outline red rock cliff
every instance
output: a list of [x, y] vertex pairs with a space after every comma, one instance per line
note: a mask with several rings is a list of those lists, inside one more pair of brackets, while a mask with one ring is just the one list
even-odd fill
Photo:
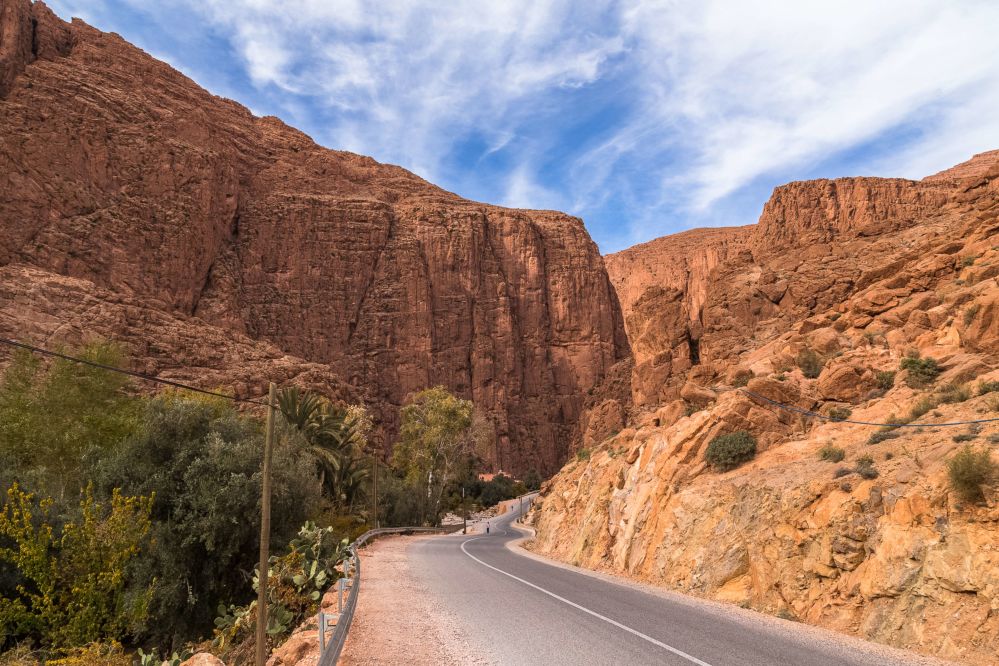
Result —
[[499, 439], [494, 463], [514, 471], [556, 469], [576, 435], [583, 397], [628, 350], [619, 308], [597, 249], [578, 219], [556, 212], [504, 209], [463, 200], [401, 169], [358, 155], [326, 149], [274, 118], [257, 118], [232, 101], [213, 96], [176, 71], [123, 41], [77, 21], [65, 25], [39, 2], [0, 0], [0, 265], [19, 263], [78, 279], [168, 313], [267, 342], [303, 360], [329, 364], [344, 379], [373, 395], [390, 427], [398, 406], [410, 392], [441, 383], [473, 401], [494, 419]]

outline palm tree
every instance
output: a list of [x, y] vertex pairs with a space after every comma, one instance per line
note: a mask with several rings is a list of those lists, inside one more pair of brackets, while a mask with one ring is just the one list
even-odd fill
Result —
[[345, 410], [335, 407], [322, 397], [310, 392], [302, 392], [296, 386], [281, 390], [278, 399], [278, 404], [288, 423], [302, 434], [304, 442], [304, 450], [315, 459], [320, 483], [324, 492], [336, 502], [338, 497], [343, 494], [338, 484], [351, 477], [339, 473], [343, 467], [352, 465], [357, 453], [354, 446], [356, 434]]

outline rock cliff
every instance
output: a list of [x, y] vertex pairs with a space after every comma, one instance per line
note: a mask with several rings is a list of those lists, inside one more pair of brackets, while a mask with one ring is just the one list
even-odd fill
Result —
[[[402, 169], [349, 153], [325, 149], [275, 118], [257, 118], [237, 103], [212, 95], [176, 71], [112, 34], [105, 34], [77, 20], [64, 24], [40, 2], [0, 0], [0, 266], [21, 264], [71, 278], [192, 325], [240, 335], [303, 360], [326, 366], [344, 382], [368, 394], [390, 432], [398, 406], [410, 392], [441, 383], [472, 401], [495, 422], [498, 442], [493, 463], [516, 472], [557, 469], [577, 433], [585, 395], [629, 352], [619, 308], [597, 249], [578, 219], [556, 212], [505, 209], [463, 200]], [[179, 344], [168, 327], [151, 333], [137, 353], [147, 346]], [[55, 309], [46, 315], [57, 319], [68, 315]]]
[[[997, 451], [999, 421], [946, 427], [884, 429], [801, 416], [757, 397], [762, 396], [790, 407], [868, 422], [938, 423], [999, 419], [999, 152], [994, 151], [922, 181], [855, 179], [794, 183], [777, 189], [743, 246], [711, 267], [694, 328], [685, 279], [651, 278], [638, 299], [629, 288], [621, 293], [636, 360], [633, 384], [647, 383], [621, 430], [602, 437], [546, 485], [534, 514], [538, 551], [581, 565], [621, 572], [668, 587], [970, 663], [995, 663], [999, 648], [999, 484], [987, 484], [982, 502], [965, 502], [948, 483], [946, 463], [965, 443]], [[758, 441], [755, 460], [721, 473], [706, 465], [705, 450], [715, 436], [743, 429]], [[903, 357], [916, 354], [938, 361], [942, 374], [923, 387], [899, 366]], [[639, 377], [650, 336], [671, 362], [658, 364], [659, 375]], [[680, 255], [697, 255], [697, 248], [684, 247]], [[655, 244], [667, 248], [671, 236]]]

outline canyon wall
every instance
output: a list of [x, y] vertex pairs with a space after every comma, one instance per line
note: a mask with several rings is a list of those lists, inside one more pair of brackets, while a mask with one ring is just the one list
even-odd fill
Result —
[[[922, 181], [855, 178], [794, 183], [778, 188], [740, 248], [709, 269], [694, 328], [684, 281], [645, 276], [644, 294], [633, 301], [621, 293], [636, 361], [633, 383], [646, 385], [621, 430], [600, 437], [546, 485], [531, 519], [539, 532], [533, 547], [540, 552], [582, 566], [618, 572], [674, 589], [969, 663], [995, 664], [999, 653], [999, 486], [987, 483], [981, 501], [964, 501], [948, 483], [947, 461], [966, 444], [996, 451], [999, 435], [999, 228], [999, 152], [994, 151]], [[720, 472], [707, 464], [704, 453], [715, 436], [744, 430], [756, 437], [756, 458], [731, 471]], [[911, 386], [900, 359], [916, 353], [936, 360], [943, 372], [926, 387]], [[985, 421], [952, 427], [885, 429], [802, 416], [795, 408], [867, 422], [935, 423]], [[650, 337], [673, 358], [653, 377], [639, 360]], [[816, 368], [801, 360], [802, 352], [813, 352]], [[686, 269], [657, 267], [660, 276]], [[698, 248], [682, 247], [681, 255], [696, 256]], [[842, 448], [841, 462], [827, 452]]]
[[[236, 103], [210, 94], [186, 77], [114, 35], [102, 33], [80, 21], [62, 22], [40, 2], [0, 0], [0, 265], [22, 267], [17, 274], [39, 277], [35, 269], [89, 283], [94, 293], [110, 293], [193, 326], [235, 334], [298, 359], [327, 367], [343, 383], [368, 396], [390, 438], [399, 406], [412, 391], [440, 384], [471, 400], [494, 422], [498, 439], [491, 463], [515, 472], [555, 470], [576, 438], [585, 395], [629, 352], [619, 308], [599, 254], [579, 219], [555, 212], [505, 209], [464, 200], [402, 169], [349, 153], [325, 149], [273, 117], [258, 118]], [[156, 372], [163, 367], [142, 351], [151, 346], [181, 344], [166, 327], [131, 345], [138, 363]], [[57, 308], [44, 315], [57, 319], [70, 316]], [[15, 326], [3, 335], [24, 336]]]

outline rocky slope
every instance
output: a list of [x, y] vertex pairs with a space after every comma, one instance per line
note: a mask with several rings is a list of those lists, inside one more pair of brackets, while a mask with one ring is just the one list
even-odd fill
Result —
[[[40, 2], [0, 0], [0, 266], [20, 264], [80, 280], [187, 324], [262, 343], [265, 357], [276, 350], [329, 368], [344, 381], [369, 394], [389, 431], [406, 394], [439, 383], [472, 400], [495, 421], [498, 440], [494, 463], [512, 471], [556, 469], [575, 437], [585, 395], [628, 351], [619, 309], [598, 252], [579, 220], [556, 212], [504, 209], [463, 200], [401, 169], [350, 153], [328, 150], [274, 118], [258, 118], [232, 101], [213, 96], [176, 71], [111, 34], [105, 34], [77, 20], [67, 25]], [[150, 332], [135, 351], [141, 364], [161, 369], [143, 351], [150, 346], [183, 347], [188, 355], [213, 357], [197, 339], [175, 340], [169, 328]], [[213, 364], [224, 383], [244, 379]], [[58, 320], [69, 315], [57, 309], [41, 313]]]
[[[977, 395], [980, 384], [999, 381], [999, 154], [993, 151], [921, 182], [867, 178], [793, 183], [777, 189], [740, 250], [719, 261], [699, 283], [708, 285], [699, 311], [678, 282], [651, 283], [627, 314], [629, 335], [647, 336], [654, 330], [661, 355], [673, 358], [643, 378], [636, 338], [635, 403], [625, 429], [600, 440], [547, 484], [540, 507], [533, 513], [539, 551], [578, 564], [622, 572], [678, 590], [722, 600], [969, 663], [996, 663], [999, 652], [999, 488], [992, 484], [979, 504], [963, 502], [947, 483], [946, 461], [967, 442], [997, 450], [999, 423], [883, 431], [876, 428], [804, 417], [738, 390], [743, 383], [752, 393], [793, 407], [821, 412], [849, 410], [856, 421], [934, 423], [999, 418], [999, 392]], [[759, 442], [755, 460], [721, 474], [705, 464], [705, 448], [716, 435], [747, 429]], [[899, 360], [916, 351], [939, 362], [943, 373], [926, 387], [912, 389]], [[844, 462], [825, 462], [818, 454], [826, 444], [844, 449]], [[863, 455], [872, 457], [875, 479], [858, 474]], [[814, 351], [817, 367], [809, 368], [802, 350]]]

